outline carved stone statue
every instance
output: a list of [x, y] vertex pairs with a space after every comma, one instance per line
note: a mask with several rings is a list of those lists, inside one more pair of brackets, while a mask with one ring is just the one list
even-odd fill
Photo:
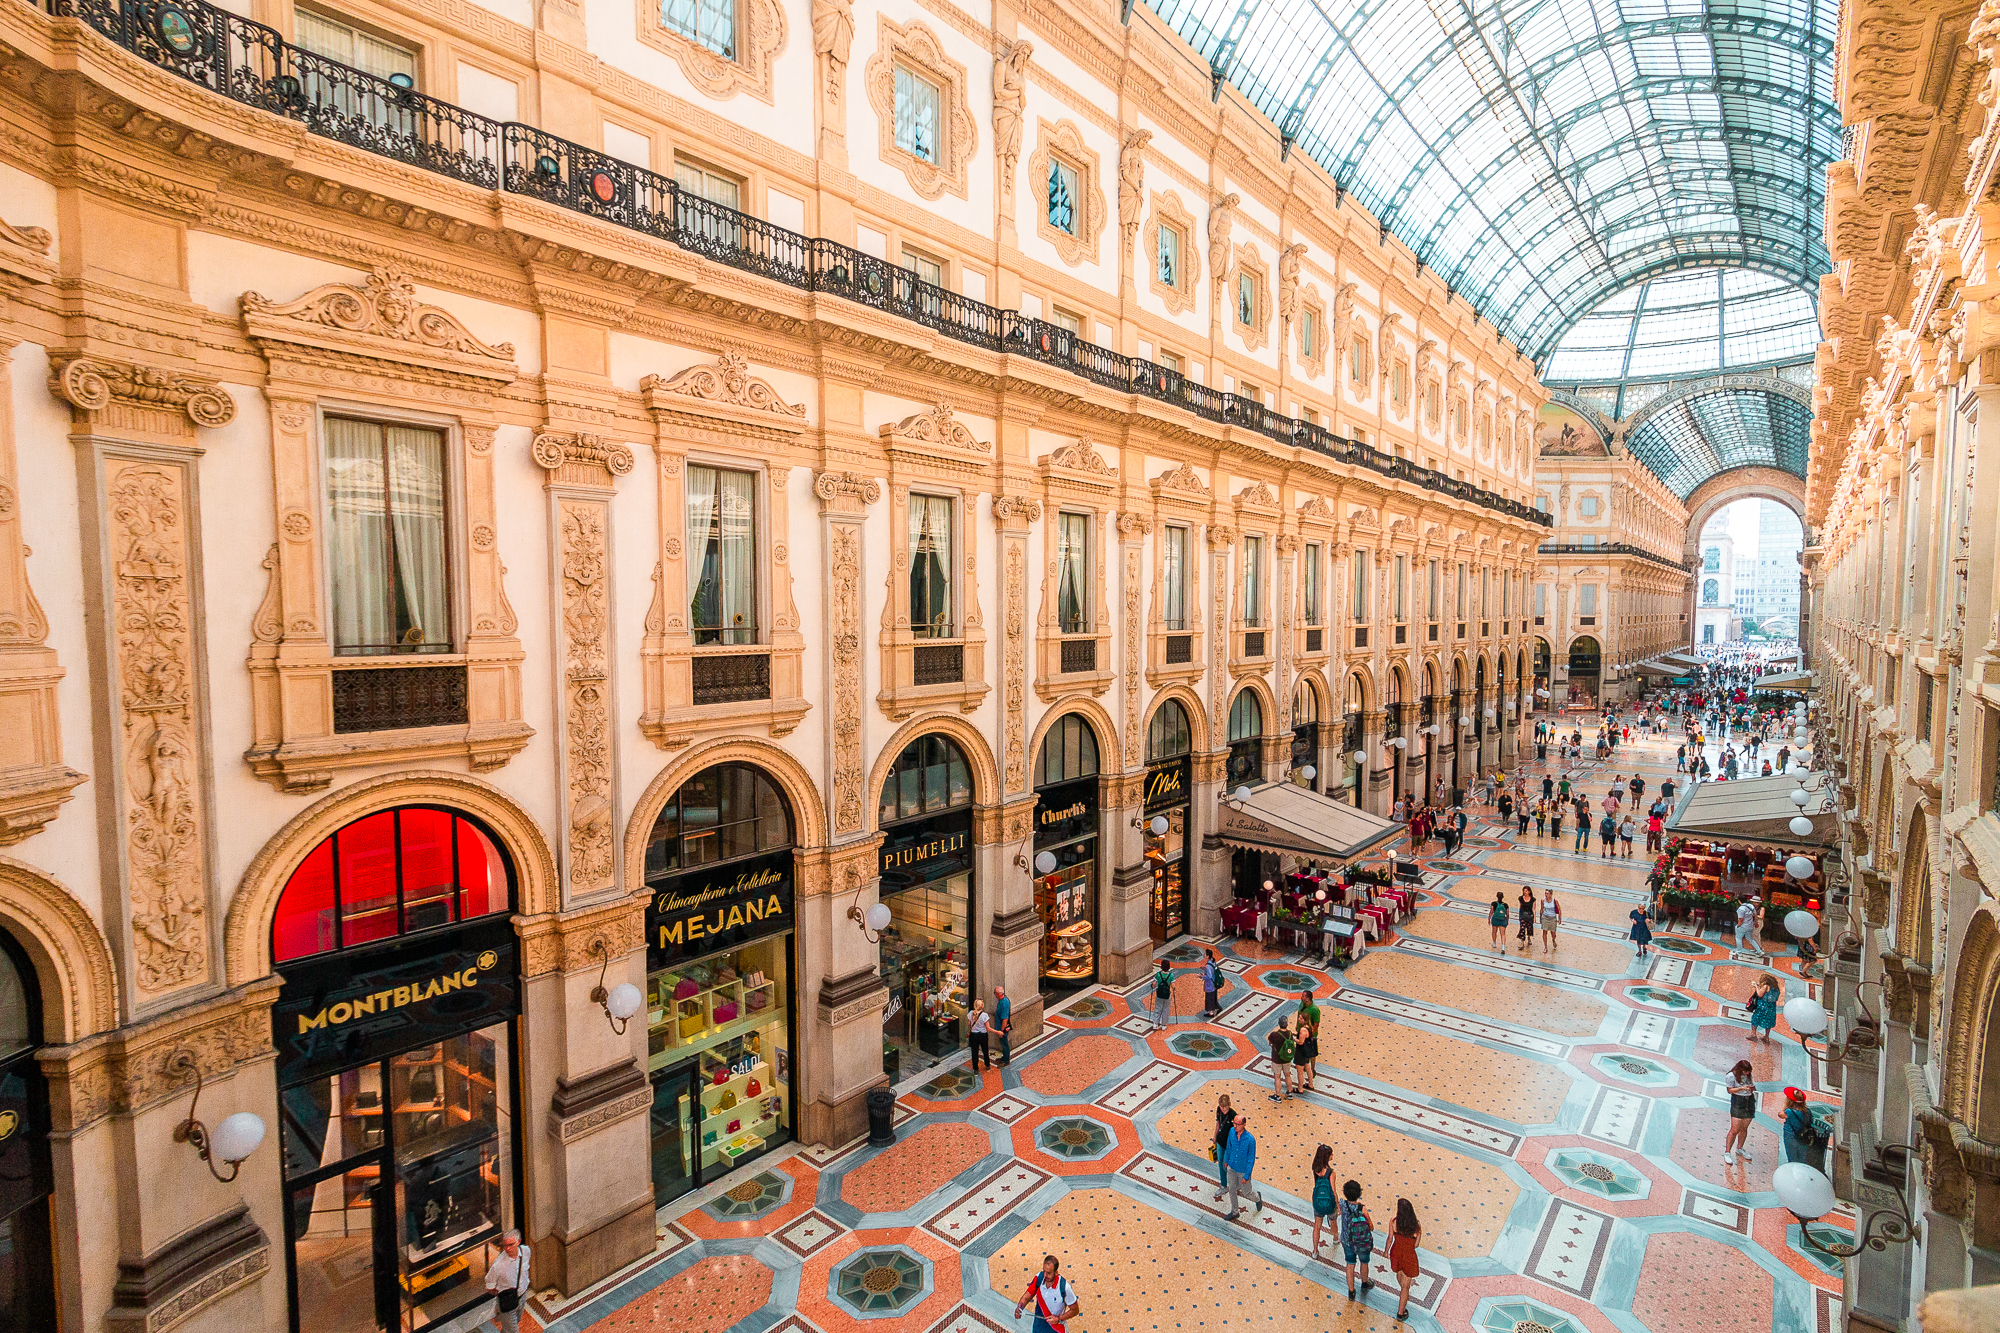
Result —
[[1010, 195], [1014, 187], [1015, 169], [1023, 139], [1025, 98], [1028, 68], [1033, 52], [1032, 43], [1022, 40], [1005, 47], [996, 56], [994, 71], [994, 126], [996, 149], [1002, 169], [1002, 192]]
[[1211, 200], [1207, 229], [1209, 245], [1209, 263], [1212, 280], [1219, 286], [1226, 281], [1229, 268], [1229, 248], [1234, 215], [1241, 202], [1240, 194], [1233, 193], [1217, 196]]
[[1128, 255], [1140, 225], [1144, 199], [1145, 151], [1153, 136], [1153, 131], [1141, 129], [1127, 134], [1121, 146], [1118, 169], [1119, 179], [1119, 212], [1122, 242]]
[[854, 27], [852, 0], [814, 0], [812, 8], [812, 26], [815, 52], [826, 59], [826, 90], [829, 100], [837, 106], [840, 102], [844, 85], [844, 75], [849, 59]]
[[1280, 252], [1278, 264], [1281, 314], [1287, 323], [1295, 322], [1300, 304], [1299, 282], [1303, 257], [1307, 247], [1304, 242], [1288, 245]]

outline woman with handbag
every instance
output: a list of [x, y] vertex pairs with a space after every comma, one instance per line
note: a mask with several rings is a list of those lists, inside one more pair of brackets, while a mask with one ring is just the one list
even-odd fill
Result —
[[1783, 1147], [1786, 1161], [1802, 1163], [1817, 1169], [1823, 1169], [1823, 1156], [1828, 1137], [1820, 1128], [1806, 1101], [1805, 1092], [1795, 1087], [1789, 1087], [1784, 1090], [1787, 1101], [1783, 1124]]

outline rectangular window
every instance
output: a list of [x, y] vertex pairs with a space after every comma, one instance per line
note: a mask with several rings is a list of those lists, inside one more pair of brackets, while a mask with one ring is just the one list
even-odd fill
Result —
[[1300, 318], [1300, 351], [1303, 358], [1310, 360], [1314, 358], [1316, 345], [1316, 325], [1315, 312], [1310, 308], [1302, 310]]
[[935, 163], [940, 160], [938, 137], [941, 117], [941, 96], [937, 85], [898, 63], [894, 68], [894, 142], [898, 148], [923, 161]]
[[1539, 617], [1546, 617], [1547, 611], [1547, 598], [1548, 584], [1537, 583], [1534, 590], [1534, 616]]
[[1368, 597], [1370, 578], [1370, 552], [1364, 549], [1357, 549], [1353, 555], [1352, 604], [1352, 619], [1359, 624], [1368, 620]]
[[445, 450], [443, 434], [433, 429], [330, 417], [326, 421], [325, 465], [335, 649], [340, 654], [435, 653], [453, 649], [449, 612]]
[[1082, 331], [1082, 316], [1055, 306], [1051, 312], [1051, 322], [1069, 333], [1080, 335]]
[[1260, 387], [1247, 381], [1240, 382], [1235, 392], [1238, 397], [1261, 406], [1263, 402], [1263, 392]]
[[912, 494], [909, 499], [909, 542], [910, 546], [909, 617], [913, 637], [947, 639], [956, 637], [953, 613], [953, 502], [949, 497]]
[[1920, 672], [1918, 678], [1918, 689], [1916, 731], [1919, 738], [1928, 743], [1931, 737], [1934, 702], [1935, 679], [1927, 673]]
[[1178, 290], [1179, 286], [1181, 237], [1178, 229], [1162, 223], [1157, 230], [1158, 278], [1162, 285]]
[[1322, 547], [1319, 543], [1307, 543], [1304, 548], [1304, 620], [1309, 625], [1321, 625], [1320, 590]]
[[1263, 557], [1263, 538], [1256, 536], [1245, 536], [1243, 554], [1242, 622], [1246, 627], [1261, 627]]
[[1579, 614], [1584, 615], [1595, 615], [1597, 608], [1597, 584], [1585, 584], [1580, 587]]
[[1428, 564], [1427, 620], [1437, 621], [1441, 614], [1441, 589], [1440, 566], [1438, 561], [1432, 559]]
[[1052, 227], [1070, 236], [1076, 233], [1076, 204], [1079, 188], [1079, 174], [1076, 169], [1059, 158], [1051, 157], [1047, 183], [1047, 220]]
[[903, 252], [903, 266], [914, 274], [921, 281], [940, 287], [945, 286], [945, 269], [941, 261], [917, 251], [905, 248]]
[[1362, 381], [1364, 350], [1362, 342], [1357, 338], [1351, 342], [1348, 354], [1348, 372], [1351, 385], [1359, 385]]
[[[310, 54], [351, 67], [401, 87], [415, 88], [418, 71], [416, 51], [376, 37], [345, 22], [300, 8], [295, 11], [296, 44]], [[364, 119], [372, 124], [406, 130], [411, 127], [407, 108], [391, 102], [384, 93], [357, 87], [352, 80], [332, 74], [316, 61], [300, 60], [299, 75], [304, 100], [309, 104], [334, 107], [344, 115]]]
[[1179, 354], [1161, 349], [1157, 357], [1158, 363], [1162, 368], [1179, 374], [1183, 369], [1183, 361]]
[[1549, 500], [1547, 495], [1543, 494], [1539, 494], [1534, 498], [1533, 507], [1537, 512], [1545, 514], [1549, 511]]
[[1407, 371], [1405, 363], [1399, 360], [1393, 365], [1391, 375], [1391, 385], [1392, 395], [1398, 403], [1407, 402]]
[[741, 184], [739, 179], [693, 162], [677, 161], [674, 168], [675, 181], [682, 191], [707, 201], [735, 210], [740, 208]]
[[1255, 276], [1248, 272], [1239, 272], [1237, 287], [1237, 317], [1240, 324], [1247, 328], [1254, 327], [1256, 320], [1256, 291]]
[[1394, 619], [1399, 623], [1407, 620], [1407, 583], [1408, 556], [1399, 554], [1394, 559]]
[[662, 0], [662, 19], [665, 26], [727, 60], [735, 59], [736, 0]]
[[1489, 615], [1490, 571], [1482, 567], [1479, 584], [1479, 614], [1483, 619]]
[[1088, 632], [1089, 540], [1090, 515], [1064, 512], [1058, 514], [1058, 578], [1057, 599], [1058, 633], [1079, 634]]
[[1599, 500], [1593, 496], [1581, 497], [1579, 504], [1580, 515], [1585, 518], [1594, 518], [1598, 515]]
[[1168, 526], [1164, 529], [1162, 552], [1163, 567], [1164, 627], [1172, 631], [1184, 631], [1188, 628], [1187, 615], [1187, 560], [1189, 533], [1185, 527]]
[[1514, 579], [1512, 574], [1503, 572], [1500, 578], [1502, 609], [1502, 617], [1511, 616], [1511, 591]]
[[1456, 569], [1455, 619], [1465, 619], [1467, 607], [1467, 566], [1461, 562]]
[[757, 573], [755, 543], [755, 473], [691, 464], [687, 466], [687, 552], [690, 587], [690, 629], [696, 644], [748, 644], [757, 642]]

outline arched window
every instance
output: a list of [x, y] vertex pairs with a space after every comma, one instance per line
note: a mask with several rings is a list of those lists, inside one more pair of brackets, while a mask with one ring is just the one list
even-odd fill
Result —
[[970, 769], [962, 751], [949, 737], [930, 733], [911, 742], [899, 756], [883, 786], [877, 820], [882, 825], [972, 804]]
[[272, 929], [273, 957], [278, 962], [353, 947], [513, 909], [512, 871], [496, 840], [478, 823], [448, 810], [425, 806], [409, 806], [380, 812], [354, 821], [323, 840], [295, 870], [280, 897]]
[[1153, 763], [1185, 755], [1191, 748], [1191, 727], [1186, 711], [1178, 702], [1170, 699], [1163, 702], [1156, 711], [1149, 725], [1147, 745], [1147, 763]]
[[1703, 604], [1713, 605], [1717, 602], [1719, 594], [1719, 582], [1715, 579], [1706, 579], [1703, 584]]
[[1099, 771], [1098, 743], [1093, 730], [1080, 714], [1070, 713], [1057, 720], [1044, 737], [1036, 786], [1045, 786], [1096, 775]]
[[36, 979], [26, 958], [4, 933], [0, 933], [0, 1061], [39, 1044], [39, 1007], [37, 999]]
[[794, 843], [790, 805], [776, 782], [761, 769], [751, 764], [731, 763], [708, 767], [686, 780], [668, 801], [655, 821], [647, 846], [645, 873], [648, 879], [781, 849]]
[[1260, 737], [1263, 731], [1260, 704], [1254, 690], [1246, 688], [1239, 692], [1231, 707], [1228, 726], [1228, 740], [1231, 744]]
[[1293, 702], [1294, 722], [1296, 727], [1312, 724], [1318, 721], [1317, 694], [1310, 684], [1301, 680], [1295, 690]]

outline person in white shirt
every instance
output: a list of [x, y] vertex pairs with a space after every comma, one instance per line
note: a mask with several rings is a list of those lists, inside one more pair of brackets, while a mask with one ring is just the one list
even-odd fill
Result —
[[502, 1253], [489, 1264], [484, 1281], [485, 1290], [496, 1295], [496, 1307], [491, 1323], [501, 1333], [519, 1333], [520, 1305], [529, 1292], [531, 1283], [531, 1248], [521, 1243], [520, 1232], [511, 1229], [502, 1237]]
[[1739, 951], [1749, 952], [1754, 951], [1763, 957], [1758, 921], [1759, 907], [1748, 898], [1739, 903], [1736, 915], [1736, 946]]

